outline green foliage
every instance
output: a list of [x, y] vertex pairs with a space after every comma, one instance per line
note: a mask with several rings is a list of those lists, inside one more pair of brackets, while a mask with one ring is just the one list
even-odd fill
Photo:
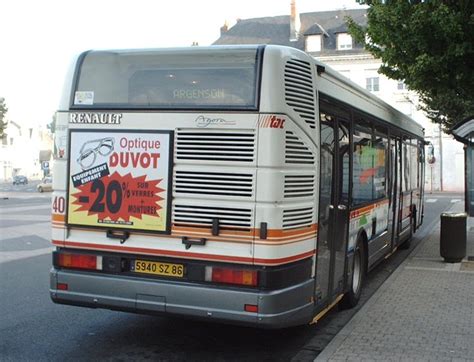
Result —
[[350, 32], [356, 40], [364, 44], [366, 49], [375, 57], [381, 59], [382, 63], [379, 72], [392, 79], [403, 80], [409, 89], [417, 92], [423, 104], [422, 108], [430, 119], [448, 129], [458, 122], [474, 114], [474, 0], [356, 0], [360, 3], [368, 5], [367, 26], [361, 26], [349, 18], [347, 20]]
[[8, 123], [5, 118], [6, 118], [6, 114], [8, 110], [7, 106], [6, 108], [5, 99], [2, 97], [0, 97], [0, 138], [3, 138], [4, 132], [4, 131], [6, 128]]

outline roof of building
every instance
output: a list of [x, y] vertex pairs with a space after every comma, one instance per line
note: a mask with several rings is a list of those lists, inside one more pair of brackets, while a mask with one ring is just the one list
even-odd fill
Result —
[[[300, 20], [301, 24], [298, 41], [290, 41], [290, 15], [256, 18], [240, 20], [232, 27], [221, 34], [220, 38], [213, 43], [214, 45], [237, 44], [272, 44], [290, 46], [301, 50], [305, 50], [305, 37], [311, 35], [323, 35], [323, 46], [320, 55], [330, 55], [336, 52], [336, 39], [338, 33], [347, 32], [346, 17], [350, 17], [358, 24], [363, 25], [367, 24], [366, 9], [356, 9], [348, 10], [344, 10], [304, 13], [300, 14]], [[338, 49], [337, 54], [352, 54], [365, 53], [364, 47], [360, 44], [355, 43], [352, 49], [342, 51]]]

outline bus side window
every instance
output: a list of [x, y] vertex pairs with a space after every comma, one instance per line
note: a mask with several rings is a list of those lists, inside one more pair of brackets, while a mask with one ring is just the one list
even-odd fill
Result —
[[410, 176], [410, 152], [409, 147], [411, 147], [407, 144], [407, 140], [405, 139], [402, 145], [402, 153], [403, 157], [402, 158], [402, 192], [405, 192], [410, 190], [411, 189]]
[[415, 189], [419, 188], [418, 165], [418, 149], [416, 141], [416, 139], [413, 139], [410, 148], [410, 165], [411, 165], [410, 169], [411, 189]]
[[388, 132], [386, 128], [380, 127], [376, 127], [376, 130], [374, 140], [375, 160], [374, 161], [374, 195], [376, 199], [384, 198], [388, 196], [388, 184], [387, 180], [388, 162], [388, 138], [387, 136]]
[[355, 115], [354, 122], [353, 147], [353, 202], [355, 205], [365, 203], [374, 200], [374, 183], [375, 151], [373, 147], [372, 132], [372, 126], [360, 115]]

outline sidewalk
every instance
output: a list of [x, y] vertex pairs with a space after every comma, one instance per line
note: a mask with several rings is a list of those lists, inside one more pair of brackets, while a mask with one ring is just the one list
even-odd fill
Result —
[[[433, 230], [422, 240], [408, 257], [352, 319], [334, 338], [314, 361], [474, 361], [474, 259], [466, 257], [461, 263], [445, 263], [439, 252], [439, 221]], [[467, 256], [474, 256], [474, 217], [467, 220]], [[450, 211], [457, 212], [463, 211], [463, 202], [455, 203]]]

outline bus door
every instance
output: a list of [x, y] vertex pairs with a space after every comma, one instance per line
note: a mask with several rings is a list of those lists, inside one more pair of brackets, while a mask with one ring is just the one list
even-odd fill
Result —
[[315, 295], [317, 303], [329, 304], [337, 295], [343, 293], [347, 244], [349, 209], [350, 149], [349, 114], [329, 105], [325, 107], [322, 103], [321, 112], [320, 135], [321, 139], [320, 148], [320, 191], [317, 256], [316, 279]]
[[410, 209], [412, 202], [412, 194], [410, 180], [411, 182], [410, 165], [410, 142], [405, 136], [401, 142], [400, 141], [401, 146], [399, 149], [400, 155], [399, 160], [401, 161], [400, 174], [401, 192], [398, 225], [398, 234], [399, 238], [398, 243], [402, 242], [410, 231], [411, 227], [411, 213]]
[[424, 184], [425, 176], [425, 158], [424, 143], [420, 140], [418, 144], [419, 150], [418, 170], [419, 184], [419, 188], [420, 198], [417, 207], [418, 211], [419, 210], [417, 218], [418, 218], [417, 223], [417, 227], [421, 226], [423, 221], [423, 216], [424, 212], [423, 208], [424, 202], [424, 192], [425, 182]]
[[390, 171], [391, 175], [391, 199], [389, 215], [389, 225], [392, 225], [392, 251], [398, 243], [399, 223], [400, 197], [401, 181], [400, 174], [401, 166], [401, 142], [399, 138], [391, 138], [391, 167]]

